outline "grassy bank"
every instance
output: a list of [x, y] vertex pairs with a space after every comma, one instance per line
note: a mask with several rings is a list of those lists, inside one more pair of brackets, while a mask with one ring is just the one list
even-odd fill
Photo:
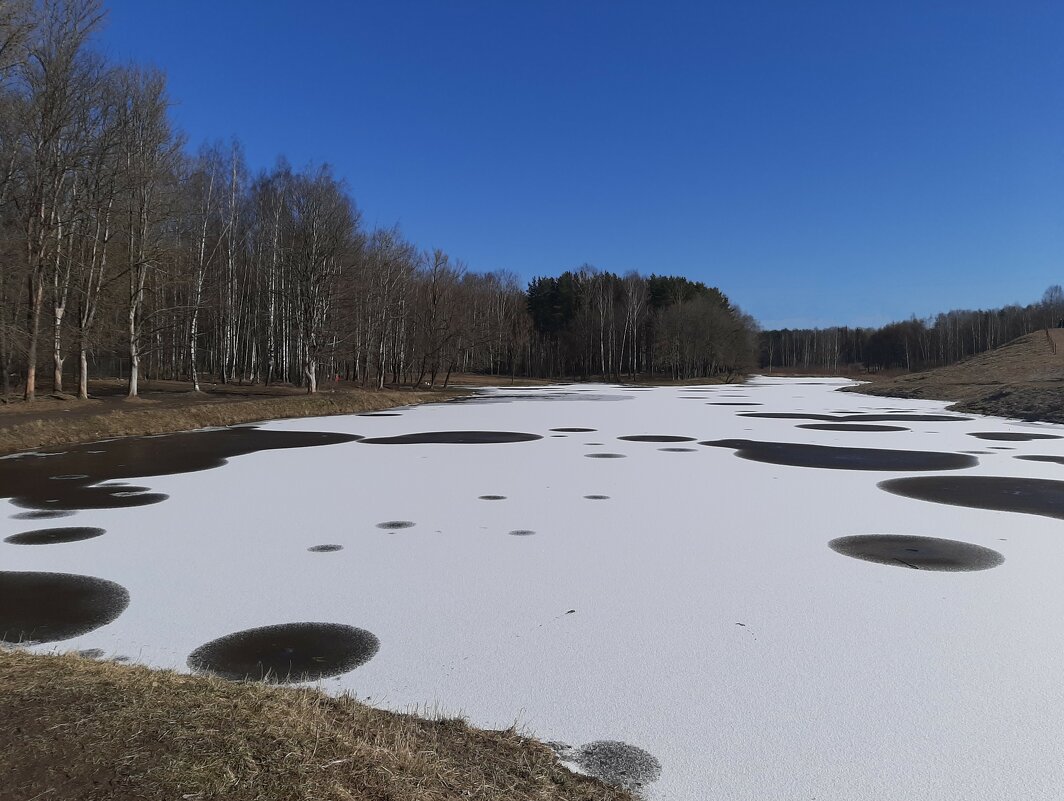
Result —
[[348, 697], [333, 697], [315, 690], [230, 682], [72, 656], [44, 656], [0, 649], [0, 763], [2, 799], [94, 799], [275, 801], [378, 799], [433, 801], [438, 799], [630, 801], [631, 795], [561, 768], [551, 748], [512, 731], [481, 731], [458, 720], [432, 720], [377, 710]]

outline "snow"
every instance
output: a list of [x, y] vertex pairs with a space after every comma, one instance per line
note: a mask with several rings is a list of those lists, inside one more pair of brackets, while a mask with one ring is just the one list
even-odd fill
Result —
[[[743, 385], [643, 390], [603, 385], [490, 391], [511, 400], [404, 408], [400, 417], [335, 417], [269, 422], [269, 429], [343, 432], [375, 437], [427, 431], [496, 430], [541, 434], [541, 440], [505, 444], [341, 445], [261, 452], [234, 458], [220, 469], [137, 480], [170, 499], [140, 508], [82, 511], [53, 525], [102, 527], [106, 536], [46, 547], [0, 544], [1, 569], [79, 573], [113, 580], [130, 590], [131, 604], [115, 621], [93, 632], [37, 650], [98, 649], [150, 665], [184, 670], [189, 653], [209, 640], [243, 629], [302, 620], [350, 624], [378, 636], [381, 650], [365, 665], [318, 684], [331, 692], [348, 691], [382, 708], [461, 714], [483, 728], [517, 725], [543, 739], [573, 745], [614, 739], [645, 749], [661, 763], [661, 777], [643, 788], [647, 799], [1026, 799], [1058, 799], [1064, 782], [1064, 606], [1061, 520], [903, 499], [878, 489], [876, 482], [908, 473], [799, 468], [744, 460], [728, 449], [689, 444], [696, 452], [662, 452], [659, 444], [617, 440], [623, 435], [656, 434], [953, 452], [1008, 445], [951, 474], [1064, 478], [1064, 466], [1013, 459], [1018, 453], [1064, 455], [1064, 440], [994, 443], [967, 436], [978, 431], [1064, 432], [1064, 428], [981, 417], [965, 422], [903, 422], [909, 432], [855, 433], [800, 429], [801, 420], [744, 418], [745, 412], [942, 412], [947, 404], [836, 393], [843, 381], [764, 377]], [[826, 546], [835, 537], [871, 533], [916, 534], [980, 544], [1006, 556], [1000, 568], [968, 573], [929, 572], [858, 561]], [[0, 523], [0, 538], [50, 523], [11, 519], [20, 509], [10, 505]], [[552, 428], [575, 426], [598, 429], [554, 438]], [[381, 530], [378, 522], [413, 520], [411, 529]], [[312, 554], [307, 547], [341, 543], [342, 551]], [[626, 454], [624, 459], [584, 458], [594, 451]], [[746, 400], [758, 407], [707, 405]]]

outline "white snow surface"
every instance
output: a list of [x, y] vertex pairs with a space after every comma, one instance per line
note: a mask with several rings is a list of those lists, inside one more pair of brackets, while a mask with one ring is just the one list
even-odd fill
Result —
[[[2, 569], [90, 574], [128, 588], [132, 603], [115, 621], [90, 633], [36, 650], [99, 649], [153, 666], [185, 670], [188, 653], [207, 641], [245, 628], [299, 621], [335, 622], [367, 629], [382, 641], [375, 658], [347, 673], [318, 683], [329, 692], [348, 691], [382, 708], [461, 714], [482, 728], [517, 725], [540, 738], [572, 744], [619, 739], [657, 757], [662, 775], [642, 791], [647, 799], [816, 799], [822, 801], [945, 799], [1058, 799], [1064, 796], [1064, 535], [1061, 521], [1032, 515], [962, 508], [899, 497], [877, 488], [877, 481], [915, 473], [832, 470], [772, 465], [739, 458], [729, 449], [682, 443], [625, 442], [620, 435], [658, 434], [951, 452], [1007, 447], [979, 457], [979, 466], [947, 474], [1064, 478], [1064, 466], [1013, 459], [1018, 453], [1064, 455], [1064, 440], [988, 442], [966, 435], [978, 431], [1064, 432], [1064, 427], [977, 417], [968, 422], [901, 422], [909, 431], [874, 434], [798, 429], [803, 420], [744, 418], [742, 412], [943, 412], [947, 404], [836, 393], [843, 380], [759, 377], [746, 384], [642, 391], [611, 385], [489, 390], [487, 394], [522, 396], [511, 402], [441, 404], [402, 409], [398, 417], [346, 416], [269, 422], [269, 429], [330, 431], [379, 436], [418, 432], [480, 429], [540, 433], [543, 440], [494, 445], [335, 445], [245, 454], [218, 469], [132, 481], [171, 496], [160, 504], [129, 509], [89, 510], [58, 522], [13, 520], [14, 506], [0, 520], [0, 537], [50, 525], [102, 526], [107, 535], [80, 542], [43, 546], [0, 545]], [[927, 535], [979, 544], [1003, 553], [1003, 566], [969, 574], [912, 570], [846, 558], [827, 547], [833, 537], [876, 533]], [[413, 520], [415, 527], [389, 532], [375, 526], [387, 520]], [[554, 438], [551, 428], [575, 426], [598, 429]], [[341, 543], [339, 553], [309, 553], [308, 546]], [[625, 453], [624, 459], [584, 458], [591, 452]], [[709, 402], [758, 402], [761, 406], [715, 406]], [[583, 398], [627, 395], [623, 403]], [[661, 447], [693, 447], [695, 452], [663, 452]]]

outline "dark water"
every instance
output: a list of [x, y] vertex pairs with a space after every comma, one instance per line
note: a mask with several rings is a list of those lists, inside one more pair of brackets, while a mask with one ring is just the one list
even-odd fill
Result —
[[808, 413], [769, 412], [742, 412], [740, 416], [767, 419], [780, 419], [809, 420], [825, 422], [861, 422], [868, 423], [901, 421], [906, 422], [954, 422], [969, 421], [973, 418], [948, 415], [903, 413], [897, 414], [868, 414], [860, 413], [839, 415]]
[[1064, 456], [1038, 455], [1017, 455], [1012, 458], [1028, 461], [1059, 464], [1064, 466]]
[[1062, 439], [1060, 435], [1040, 433], [1006, 432], [974, 432], [967, 435], [985, 440], [1000, 441], [1026, 441], [1056, 439]]
[[167, 475], [205, 470], [224, 465], [229, 458], [260, 451], [336, 444], [355, 441], [358, 436], [332, 433], [275, 431], [246, 427], [238, 427], [151, 437], [128, 438], [71, 447], [67, 451], [0, 459], [0, 497], [8, 497], [18, 506], [47, 511], [137, 507], [162, 502], [167, 495], [149, 492], [146, 488], [101, 484], [116, 479]]
[[478, 497], [479, 500], [494, 501], [506, 500], [508, 496], [496, 495], [483, 495]]
[[797, 426], [798, 428], [814, 430], [848, 432], [895, 432], [912, 430], [905, 427], [889, 425], [875, 424], [845, 423], [814, 423], [810, 424], [801, 424]]
[[592, 453], [584, 454], [585, 456], [590, 458], [607, 459], [626, 458], [625, 454], [603, 452], [601, 453]]
[[597, 430], [593, 428], [579, 427], [561, 427], [550, 429], [551, 431], [569, 433], [582, 433], [593, 432]]
[[610, 496], [604, 495], [596, 495], [588, 495], [582, 496], [586, 499], [593, 500], [606, 500], [610, 498]]
[[187, 660], [188, 666], [195, 671], [211, 673], [232, 680], [249, 680], [282, 683], [309, 681], [345, 673], [366, 662], [376, 654], [380, 646], [378, 638], [368, 631], [343, 624], [303, 622], [269, 626], [241, 631], [216, 639], [194, 650]]
[[11, 643], [53, 642], [81, 635], [98, 628], [116, 619], [129, 604], [129, 592], [119, 584], [91, 576], [61, 573], [0, 571], [0, 641]]
[[39, 529], [20, 533], [5, 538], [4, 542], [19, 545], [42, 545], [67, 543], [81, 541], [97, 537], [106, 533], [103, 528], [83, 527], [64, 527], [60, 528]]
[[618, 440], [645, 443], [667, 443], [690, 442], [695, 440], [694, 437], [670, 435], [628, 435], [616, 437]]
[[1004, 562], [1004, 557], [997, 551], [973, 544], [954, 540], [908, 535], [854, 535], [835, 539], [828, 543], [831, 548], [841, 554], [858, 559], [888, 565], [931, 571], [977, 571], [996, 567]]
[[877, 486], [888, 492], [909, 498], [963, 507], [1030, 514], [1064, 519], [1064, 481], [1013, 477], [971, 476], [932, 476], [928, 477], [908, 477], [882, 481]]
[[697, 450], [693, 448], [681, 447], [664, 447], [662, 448], [656, 449], [663, 452], [671, 452], [675, 453], [684, 452], [694, 452]]
[[699, 442], [700, 445], [734, 449], [739, 457], [755, 461], [784, 465], [832, 469], [886, 471], [929, 471], [962, 469], [978, 465], [978, 460], [971, 455], [952, 453], [864, 448], [853, 448], [778, 442], [766, 442], [736, 439]]
[[417, 444], [491, 444], [524, 442], [542, 439], [541, 435], [528, 433], [495, 431], [446, 431], [442, 432], [425, 432], [386, 437], [365, 438], [359, 441], [363, 444], [392, 445]]
[[11, 519], [24, 520], [33, 520], [54, 519], [72, 516], [75, 512], [66, 510], [40, 510], [18, 513], [11, 515]]

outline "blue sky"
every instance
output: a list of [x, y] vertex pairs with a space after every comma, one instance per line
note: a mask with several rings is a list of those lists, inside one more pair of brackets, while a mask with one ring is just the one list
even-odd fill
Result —
[[115, 58], [153, 64], [168, 72], [175, 119], [194, 147], [206, 140], [240, 138], [252, 169], [268, 168], [281, 153], [297, 166], [328, 161], [347, 181], [368, 226], [397, 224], [420, 247], [441, 247], [476, 270], [509, 269], [525, 279], [590, 263], [604, 270], [679, 273], [717, 286], [767, 327], [842, 324], [870, 325], [953, 308], [976, 308], [1036, 300], [1048, 285], [1064, 279], [1064, 2], [738, 0], [680, 3], [579, 0], [390, 0], [383, 2], [232, 0], [104, 0], [111, 12], [100, 43]]

